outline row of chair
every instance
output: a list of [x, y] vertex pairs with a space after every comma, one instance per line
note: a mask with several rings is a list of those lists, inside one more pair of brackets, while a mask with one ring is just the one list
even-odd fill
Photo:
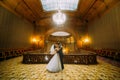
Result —
[[100, 49], [98, 50], [93, 50], [100, 56], [107, 57], [108, 58], [120, 61], [120, 51], [119, 50], [107, 49]]
[[92, 51], [97, 53], [97, 55], [108, 58], [113, 59], [119, 61], [120, 61], [120, 50], [114, 49], [104, 49], [106, 48], [100, 49], [95, 49], [89, 48], [85, 50], [87, 50]]
[[20, 49], [0, 49], [0, 61], [3, 60], [9, 59], [10, 58], [17, 57], [23, 55], [24, 52], [32, 50], [32, 48], [28, 48], [26, 49], [22, 48]]

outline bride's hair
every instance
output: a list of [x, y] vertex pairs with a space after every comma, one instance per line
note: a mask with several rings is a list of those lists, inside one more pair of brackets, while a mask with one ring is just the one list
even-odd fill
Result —
[[[60, 47], [60, 42], [56, 42], [54, 43], [56, 47], [58, 46], [58, 47]], [[57, 45], [57, 46], [56, 45]]]

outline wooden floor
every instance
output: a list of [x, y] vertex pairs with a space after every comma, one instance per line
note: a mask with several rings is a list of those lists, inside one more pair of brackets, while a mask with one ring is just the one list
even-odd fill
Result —
[[102, 60], [104, 59], [98, 58], [98, 64], [94, 65], [86, 65], [78, 64], [80, 65], [76, 64], [63, 64], [65, 65], [65, 69], [62, 71], [58, 73], [51, 73], [46, 70], [46, 65], [48, 64], [22, 64], [22, 57], [19, 57], [15, 58], [7, 60], [0, 62], [0, 80], [113, 80], [117, 79], [115, 80], [120, 80], [120, 68], [116, 66], [114, 66], [104, 61]]

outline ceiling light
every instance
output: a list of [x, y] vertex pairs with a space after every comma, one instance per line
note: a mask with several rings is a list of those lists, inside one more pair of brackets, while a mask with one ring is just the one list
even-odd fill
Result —
[[69, 36], [70, 34], [70, 33], [62, 31], [58, 31], [51, 34], [53, 36]]
[[66, 20], [66, 16], [67, 15], [63, 14], [59, 9], [58, 12], [54, 14], [52, 18], [54, 22], [58, 25], [59, 25], [63, 24]]

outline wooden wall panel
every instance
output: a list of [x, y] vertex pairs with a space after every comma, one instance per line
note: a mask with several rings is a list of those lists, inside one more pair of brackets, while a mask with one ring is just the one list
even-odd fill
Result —
[[16, 16], [0, 6], [0, 48], [24, 48], [29, 47], [31, 46], [30, 42], [30, 38], [33, 34], [33, 25], [27, 21], [23, 19]]
[[120, 3], [119, 3], [115, 6], [108, 12], [103, 16], [100, 18], [95, 20], [91, 23], [88, 25], [88, 32], [91, 38], [92, 38], [92, 42], [91, 47], [96, 48], [109, 48], [116, 49], [120, 49]]

